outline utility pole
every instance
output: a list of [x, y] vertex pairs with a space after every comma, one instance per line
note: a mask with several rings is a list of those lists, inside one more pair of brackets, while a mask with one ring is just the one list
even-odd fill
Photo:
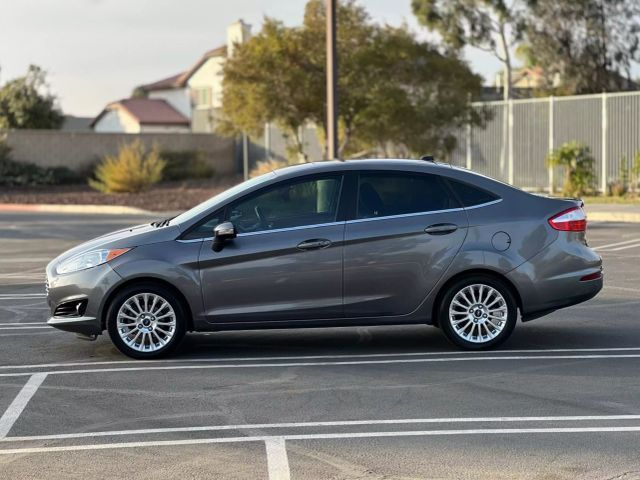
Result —
[[327, 56], [326, 73], [327, 95], [327, 156], [329, 160], [338, 158], [338, 130], [337, 126], [338, 108], [338, 92], [337, 88], [338, 70], [336, 39], [336, 4], [337, 0], [326, 0], [326, 50]]

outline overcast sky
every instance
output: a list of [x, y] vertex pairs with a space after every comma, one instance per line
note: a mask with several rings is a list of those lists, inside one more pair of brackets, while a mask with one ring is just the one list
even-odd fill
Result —
[[[0, 15], [0, 83], [24, 73], [31, 62], [49, 71], [52, 90], [59, 96], [62, 108], [68, 114], [95, 116], [107, 102], [127, 97], [136, 85], [151, 82], [184, 70], [194, 63], [204, 51], [225, 43], [227, 25], [240, 18], [251, 24], [254, 32], [258, 30], [265, 15], [277, 18], [290, 25], [300, 24], [305, 0], [2, 0]], [[416, 31], [420, 30], [411, 13], [409, 0], [360, 0], [376, 21], [398, 25], [405, 21]], [[486, 77], [492, 77], [500, 66], [490, 55], [476, 51], [468, 51], [467, 56], [474, 69]]]

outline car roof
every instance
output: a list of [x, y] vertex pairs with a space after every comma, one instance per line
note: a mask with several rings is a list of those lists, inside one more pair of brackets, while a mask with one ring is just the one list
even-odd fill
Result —
[[359, 159], [357, 160], [337, 160], [303, 163], [282, 168], [274, 171], [275, 174], [280, 177], [289, 176], [297, 176], [302, 174], [332, 171], [369, 169], [396, 170], [432, 171], [452, 168], [449, 164], [442, 163], [424, 160], [398, 159]]

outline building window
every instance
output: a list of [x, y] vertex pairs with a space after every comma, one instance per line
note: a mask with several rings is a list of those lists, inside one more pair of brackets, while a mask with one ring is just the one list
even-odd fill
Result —
[[212, 98], [211, 97], [211, 88], [207, 87], [202, 88], [193, 88], [192, 93], [193, 102], [196, 107], [210, 107]]

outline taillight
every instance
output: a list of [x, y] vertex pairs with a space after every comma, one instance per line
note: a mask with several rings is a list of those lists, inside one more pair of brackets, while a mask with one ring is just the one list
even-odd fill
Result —
[[586, 231], [587, 223], [587, 219], [585, 213], [581, 207], [573, 207], [563, 211], [555, 215], [548, 220], [549, 225], [556, 230], [563, 231], [568, 231], [579, 232]]

